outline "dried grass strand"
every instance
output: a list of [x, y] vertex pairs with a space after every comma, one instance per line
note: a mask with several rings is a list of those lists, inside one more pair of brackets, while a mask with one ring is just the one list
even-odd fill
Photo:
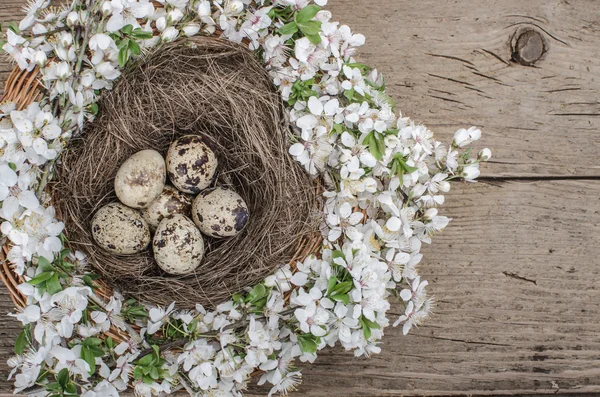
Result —
[[[62, 159], [52, 193], [57, 210], [65, 221], [69, 239], [73, 247], [86, 253], [92, 266], [100, 272], [104, 280], [124, 294], [145, 302], [166, 305], [175, 300], [179, 308], [192, 308], [196, 303], [212, 307], [243, 288], [257, 283], [280, 266], [291, 261], [300, 238], [318, 229], [313, 214], [317, 194], [314, 183], [305, 172], [288, 154], [290, 132], [282, 103], [262, 65], [251, 52], [236, 44], [217, 38], [200, 37], [163, 48], [150, 56], [120, 82], [100, 103], [101, 114], [80, 137], [73, 138]], [[220, 164], [216, 183], [233, 187], [246, 200], [251, 212], [250, 222], [241, 234], [233, 238], [219, 241], [206, 238], [208, 248], [203, 263], [194, 273], [183, 276], [167, 276], [156, 266], [150, 250], [134, 256], [118, 256], [105, 252], [94, 244], [89, 229], [91, 217], [101, 206], [116, 200], [113, 189], [114, 177], [119, 166], [131, 155], [139, 150], [152, 148], [164, 154], [175, 137], [185, 134], [204, 134], [213, 142]]]

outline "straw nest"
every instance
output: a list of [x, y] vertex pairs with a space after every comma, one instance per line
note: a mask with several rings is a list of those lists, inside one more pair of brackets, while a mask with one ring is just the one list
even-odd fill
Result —
[[[72, 248], [85, 252], [91, 265], [112, 285], [125, 295], [147, 302], [163, 305], [176, 301], [179, 308], [191, 308], [197, 303], [211, 307], [230, 297], [233, 293], [258, 282], [278, 267], [292, 260], [301, 237], [317, 229], [311, 214], [317, 197], [315, 186], [307, 174], [288, 154], [290, 131], [282, 103], [262, 65], [251, 52], [240, 46], [221, 39], [203, 37], [170, 45], [151, 55], [124, 76], [112, 91], [100, 101], [100, 114], [79, 137], [73, 138], [63, 156], [52, 194], [56, 207], [65, 223]], [[117, 201], [113, 188], [114, 178], [119, 166], [136, 151], [151, 148], [165, 154], [170, 143], [183, 134], [201, 134], [213, 141], [220, 164], [216, 183], [234, 188], [247, 202], [251, 215], [249, 223], [241, 234], [231, 239], [213, 240], [206, 238], [207, 252], [202, 264], [194, 273], [183, 276], [166, 275], [156, 266], [151, 250], [132, 256], [118, 256], [104, 251], [94, 244], [90, 231], [90, 221], [96, 210], [108, 203]]]

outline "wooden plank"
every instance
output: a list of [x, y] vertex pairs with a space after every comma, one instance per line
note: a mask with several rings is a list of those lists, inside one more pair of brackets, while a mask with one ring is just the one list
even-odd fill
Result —
[[[382, 344], [383, 353], [368, 360], [337, 349], [329, 349], [313, 365], [303, 366], [304, 380], [299, 392], [307, 396], [323, 396], [325, 391], [332, 396], [426, 395], [461, 395], [465, 394], [504, 395], [513, 393], [600, 392], [600, 307], [598, 303], [600, 281], [600, 204], [600, 181], [539, 181], [535, 182], [506, 182], [498, 184], [459, 184], [449, 197], [444, 214], [454, 219], [445, 233], [438, 236], [434, 245], [425, 249], [421, 272], [431, 283], [430, 289], [438, 298], [436, 313], [425, 326], [404, 337], [399, 329], [389, 328]], [[0, 390], [9, 391], [5, 361], [9, 356], [17, 330], [11, 318], [2, 326], [0, 345]], [[4, 296], [0, 305], [0, 314], [10, 310], [9, 300]], [[398, 316], [398, 308], [391, 310]]]
[[[593, 0], [504, 0], [500, 1], [484, 0], [433, 0], [411, 1], [383, 0], [331, 0], [327, 7], [333, 12], [334, 20], [341, 21], [367, 37], [367, 45], [360, 51], [360, 59], [377, 68], [387, 76], [388, 89], [406, 115], [429, 126], [441, 138], [449, 138], [457, 128], [473, 125], [482, 127], [484, 134], [481, 144], [493, 148], [494, 159], [485, 174], [507, 176], [563, 176], [600, 175], [600, 166], [597, 161], [600, 144], [599, 128], [600, 122], [600, 2]], [[510, 39], [516, 29], [531, 28], [541, 32], [549, 48], [542, 60], [530, 68], [511, 61]]]
[[[389, 91], [405, 114], [433, 129], [441, 140], [449, 140], [456, 129], [477, 124], [484, 129], [484, 137], [479, 147], [487, 146], [493, 148], [494, 158], [486, 173], [491, 176], [600, 176], [600, 166], [596, 161], [600, 146], [598, 131], [600, 124], [600, 78], [600, 3], [594, 0], [561, 1], [479, 0], [475, 7], [471, 0], [447, 1], [436, 0], [412, 1], [382, 0], [330, 0], [327, 7], [339, 21], [366, 35], [367, 43], [360, 53], [359, 59], [375, 66], [387, 76]], [[516, 29], [532, 28], [542, 33], [547, 43], [548, 50], [544, 57], [531, 68], [511, 62], [510, 39]], [[0, 21], [16, 20], [23, 0], [3, 0]], [[5, 78], [8, 68], [3, 62], [0, 71], [0, 80]]]
[[438, 298], [436, 313], [424, 327], [403, 338], [399, 329], [390, 328], [383, 341], [383, 353], [367, 360], [336, 349], [330, 350], [313, 364], [304, 368], [304, 384], [299, 390], [306, 396], [338, 395], [343, 396], [384, 395], [504, 395], [513, 393], [600, 392], [600, 308], [598, 304], [600, 277], [600, 181], [545, 181], [541, 182], [512, 182], [495, 185], [481, 184], [460, 186], [449, 198], [444, 214], [454, 218], [446, 232], [438, 236], [433, 246], [425, 248], [421, 272], [431, 283], [430, 289]]
[[[426, 248], [422, 271], [439, 300], [435, 316], [421, 329], [404, 338], [397, 329], [389, 329], [382, 346], [384, 353], [366, 361], [335, 349], [322, 354], [315, 364], [304, 368], [304, 383], [299, 392], [308, 396], [399, 395], [497, 395], [555, 393], [600, 395], [600, 309], [598, 305], [599, 266], [600, 182], [571, 180], [462, 185], [450, 196], [444, 213], [456, 219], [431, 248]], [[494, 149], [494, 162], [485, 169], [485, 175], [559, 177], [598, 176], [599, 122], [600, 4], [592, 0], [471, 1], [425, 0], [418, 2], [390, 0], [329, 0], [335, 17], [368, 37], [360, 59], [378, 67], [387, 77], [389, 88], [404, 113], [433, 128], [440, 137], [450, 137], [459, 126], [475, 124], [485, 127], [482, 145]], [[517, 27], [532, 27], [544, 33], [548, 43], [548, 54], [532, 68], [510, 62], [509, 39]], [[14, 319], [5, 319], [0, 331], [0, 391], [11, 392], [5, 360], [9, 357], [18, 328]], [[0, 21], [15, 19], [24, 0], [1, 0]], [[0, 314], [12, 310], [5, 290], [0, 287]], [[10, 70], [3, 61], [0, 71]]]

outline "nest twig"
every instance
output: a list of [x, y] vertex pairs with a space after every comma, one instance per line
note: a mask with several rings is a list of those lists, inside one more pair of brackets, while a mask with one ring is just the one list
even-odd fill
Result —
[[[90, 262], [108, 282], [125, 294], [147, 302], [163, 305], [176, 301], [179, 308], [191, 308], [198, 303], [211, 307], [228, 298], [233, 293], [258, 282], [278, 267], [291, 261], [299, 238], [317, 229], [312, 214], [317, 194], [314, 184], [306, 173], [288, 154], [290, 132], [282, 103], [262, 65], [251, 52], [241, 46], [221, 39], [202, 37], [170, 45], [149, 56], [120, 82], [100, 103], [101, 114], [80, 136], [73, 138], [67, 150], [63, 153], [56, 183], [52, 189], [53, 200], [66, 225], [68, 237], [73, 247], [87, 253]], [[165, 154], [170, 143], [177, 137], [185, 134], [204, 134], [213, 142], [219, 161], [219, 169], [216, 183], [232, 187], [244, 198], [250, 209], [250, 221], [241, 234], [231, 239], [213, 240], [206, 238], [207, 252], [202, 264], [194, 273], [182, 277], [164, 274], [155, 264], [151, 250], [132, 256], [118, 256], [104, 251], [94, 244], [89, 225], [93, 215], [101, 206], [117, 200], [113, 188], [114, 177], [119, 166], [130, 156], [139, 150], [151, 148]]]

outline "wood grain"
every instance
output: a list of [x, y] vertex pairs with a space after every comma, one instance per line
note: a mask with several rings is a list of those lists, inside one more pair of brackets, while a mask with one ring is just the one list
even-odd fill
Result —
[[[495, 182], [456, 185], [442, 212], [455, 219], [432, 247], [425, 247], [421, 271], [439, 300], [435, 315], [425, 326], [403, 338], [399, 329], [389, 329], [382, 343], [383, 353], [366, 360], [336, 349], [327, 350], [313, 365], [303, 367], [304, 383], [297, 395], [315, 396], [448, 395], [600, 395], [600, 212], [600, 165], [597, 160], [600, 147], [600, 3], [595, 0], [424, 0], [417, 2], [393, 0], [330, 0], [328, 7], [337, 19], [368, 37], [359, 59], [376, 66], [387, 76], [388, 88], [405, 114], [431, 127], [439, 137], [449, 139], [457, 128], [474, 124], [483, 127], [484, 136], [478, 147], [491, 147], [495, 160], [484, 169], [485, 177], [499, 177]], [[531, 67], [511, 61], [511, 39], [517, 29], [533, 29], [543, 34], [547, 52]], [[18, 328], [13, 319], [7, 319], [0, 328], [0, 391], [10, 392], [5, 361], [9, 357]], [[0, 21], [16, 19], [23, 0], [0, 0]], [[0, 289], [0, 313], [7, 313], [12, 307], [4, 289]], [[0, 72], [10, 70], [6, 62], [0, 64]]]

